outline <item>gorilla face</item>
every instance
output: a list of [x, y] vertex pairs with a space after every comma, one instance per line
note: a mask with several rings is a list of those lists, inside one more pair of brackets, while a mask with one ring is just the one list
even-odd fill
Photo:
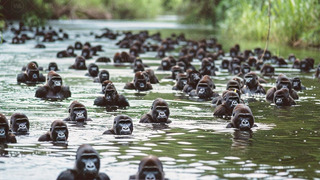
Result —
[[163, 68], [163, 70], [170, 70], [170, 63], [166, 60], [162, 60], [161, 65]]
[[162, 175], [158, 168], [154, 167], [145, 167], [139, 174], [139, 179], [144, 180], [158, 180], [163, 179]]
[[129, 118], [124, 118], [114, 122], [115, 124], [115, 134], [118, 135], [131, 135], [133, 130], [133, 124], [131, 119]]
[[49, 84], [49, 85], [52, 90], [52, 91], [56, 93], [61, 91], [62, 85], [62, 81], [61, 77], [54, 76], [50, 79]]
[[7, 123], [0, 123], [0, 141], [5, 140], [7, 138], [8, 132], [9, 131]]
[[254, 87], [257, 83], [257, 77], [256, 77], [252, 75], [248, 74], [249, 75], [245, 75], [244, 80], [245, 78], [245, 84], [249, 87]]
[[101, 83], [105, 81], [105, 80], [109, 80], [109, 73], [106, 71], [104, 71], [100, 73], [99, 78]]
[[179, 89], [181, 89], [182, 90], [187, 83], [187, 78], [186, 77], [182, 77], [181, 79], [180, 77], [177, 83], [178, 90]]
[[293, 89], [292, 88], [292, 85], [290, 81], [288, 80], [289, 81], [286, 80], [284, 81], [280, 81], [277, 85], [276, 87], [278, 91], [279, 90], [283, 88], [285, 88], [289, 90]]
[[58, 141], [59, 142], [63, 142], [67, 141], [68, 137], [68, 130], [66, 126], [55, 126], [51, 128], [51, 130], [52, 140], [56, 142]]
[[252, 126], [253, 118], [251, 114], [249, 113], [240, 113], [238, 116], [238, 118], [237, 125], [240, 130], [246, 131], [250, 130]]
[[196, 91], [199, 98], [202, 99], [206, 99], [211, 97], [212, 93], [211, 87], [210, 89], [206, 83], [199, 83], [197, 86], [197, 87]]
[[85, 59], [84, 61], [84, 59], [79, 59], [76, 63], [77, 70], [78, 69], [86, 69]]
[[95, 77], [97, 77], [99, 72], [99, 70], [98, 66], [94, 65], [91, 65], [88, 70], [90, 76]]
[[167, 106], [156, 106], [155, 108], [154, 106], [153, 113], [154, 119], [158, 122], [163, 123], [167, 122], [168, 118], [169, 118], [169, 114], [170, 112]]
[[293, 89], [297, 89], [297, 90], [301, 89], [301, 80], [298, 78], [294, 78], [292, 81], [292, 85]]
[[23, 135], [28, 133], [29, 131], [29, 120], [26, 118], [17, 118], [14, 123], [12, 127], [12, 131], [16, 133], [18, 135]]
[[274, 97], [274, 103], [278, 106], [285, 106], [283, 105], [287, 104], [287, 99], [282, 95], [278, 95]]
[[233, 108], [238, 104], [240, 103], [239, 97], [235, 96], [229, 96], [226, 100], [226, 104], [229, 108]]
[[118, 96], [116, 95], [118, 95], [116, 90], [114, 89], [105, 89], [105, 100], [110, 103], [113, 102], [117, 101]]
[[141, 91], [142, 90], [146, 89], [147, 87], [147, 80], [145, 79], [136, 79], [134, 83], [135, 86], [137, 90]]
[[249, 73], [251, 71], [250, 66], [245, 66], [243, 67], [242, 68], [242, 73], [245, 74]]
[[71, 47], [68, 47], [67, 50], [68, 54], [69, 54], [73, 55], [74, 53], [74, 49], [71, 45]]
[[77, 161], [77, 168], [85, 179], [93, 179], [98, 176], [100, 165], [100, 160], [96, 153], [83, 153]]
[[197, 84], [200, 80], [200, 74], [198, 73], [192, 73], [190, 76], [190, 83], [193, 84]]
[[57, 71], [58, 69], [57, 64], [55, 63], [50, 63], [48, 67], [48, 70], [51, 71]]
[[37, 82], [39, 79], [39, 70], [35, 69], [29, 69], [28, 71], [27, 69], [27, 74], [29, 78], [29, 80], [33, 82]]
[[86, 108], [82, 107], [74, 107], [72, 111], [71, 112], [71, 120], [74, 121], [81, 123], [83, 123], [87, 118], [87, 112]]

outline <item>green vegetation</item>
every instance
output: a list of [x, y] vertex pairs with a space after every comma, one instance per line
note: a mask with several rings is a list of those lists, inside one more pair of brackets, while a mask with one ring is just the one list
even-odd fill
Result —
[[[271, 1], [271, 24], [270, 41], [278, 43], [282, 43], [283, 42], [293, 46], [306, 45], [320, 45], [320, 5], [319, 1], [313, 0], [277, 0], [275, 1]], [[226, 19], [220, 23], [221, 33], [224, 33], [229, 36], [237, 36], [240, 38], [251, 40], [265, 40], [267, 36], [268, 24], [268, 1], [258, 1], [240, 0], [233, 4], [226, 12]]]
[[[7, 19], [22, 19], [26, 24], [34, 26], [43, 25], [46, 19], [150, 19], [162, 14], [177, 14], [183, 17], [181, 23], [200, 24], [211, 25], [218, 31], [221, 36], [239, 40], [244, 39], [258, 41], [265, 41], [268, 29], [268, 0], [89, 0], [20, 0], [11, 1], [4, 0], [0, 2], [0, 13]], [[271, 4], [271, 26], [270, 41], [276, 43], [287, 44], [293, 46], [320, 46], [320, 0], [270, 0]], [[5, 23], [0, 21], [0, 27]]]

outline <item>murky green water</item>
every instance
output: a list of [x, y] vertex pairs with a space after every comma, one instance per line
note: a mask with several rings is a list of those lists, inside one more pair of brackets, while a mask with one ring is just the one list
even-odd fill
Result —
[[[258, 127], [253, 129], [252, 133], [235, 131], [234, 129], [225, 129], [228, 120], [213, 117], [213, 108], [209, 102], [199, 102], [190, 100], [181, 93], [171, 90], [174, 82], [163, 77], [168, 76], [170, 72], [154, 71], [160, 80], [160, 84], [153, 85], [153, 90], [137, 97], [135, 90], [123, 90], [125, 83], [133, 79], [133, 71], [129, 67], [115, 68], [112, 64], [98, 63], [100, 69], [107, 69], [119, 93], [124, 95], [129, 99], [130, 109], [106, 113], [103, 108], [93, 106], [93, 102], [96, 97], [100, 96], [101, 84], [93, 83], [91, 78], [84, 76], [86, 71], [69, 70], [68, 67], [74, 62], [74, 58], [56, 59], [56, 52], [64, 49], [69, 45], [73, 45], [76, 40], [83, 42], [90, 41], [93, 45], [102, 44], [105, 52], [99, 52], [100, 56], [113, 57], [114, 53], [120, 51], [115, 45], [115, 41], [105, 39], [97, 40], [89, 36], [89, 32], [101, 33], [100, 29], [106, 27], [116, 30], [149, 30], [153, 32], [160, 31], [163, 38], [174, 32], [185, 32], [188, 37], [200, 38], [211, 36], [211, 30], [204, 27], [181, 26], [172, 21], [136, 21], [132, 22], [122, 21], [98, 21], [78, 20], [76, 21], [51, 21], [50, 23], [54, 28], [63, 27], [70, 35], [70, 40], [61, 42], [45, 43], [47, 49], [34, 49], [35, 41], [30, 41], [23, 45], [4, 44], [0, 46], [0, 111], [9, 118], [14, 112], [21, 112], [26, 114], [31, 122], [30, 129], [30, 135], [17, 137], [18, 144], [9, 144], [8, 150], [8, 157], [0, 157], [0, 179], [55, 179], [61, 171], [74, 166], [75, 152], [79, 145], [86, 143], [91, 145], [100, 152], [101, 160], [101, 171], [107, 173], [111, 179], [128, 179], [130, 175], [136, 173], [140, 159], [149, 154], [156, 155], [162, 160], [167, 179], [195, 179], [264, 178], [277, 179], [294, 178], [311, 179], [320, 177], [320, 83], [313, 79], [313, 72], [304, 73], [288, 68], [276, 68], [276, 73], [284, 72], [290, 77], [299, 76], [308, 90], [299, 93], [300, 98], [297, 102], [297, 106], [286, 108], [278, 108], [265, 101], [264, 97], [257, 97], [248, 103], [254, 114]], [[21, 67], [32, 60], [37, 61], [39, 65], [46, 68], [49, 62], [54, 61], [58, 63], [65, 84], [70, 86], [72, 97], [62, 102], [51, 102], [43, 101], [34, 97], [36, 87], [17, 85], [16, 80], [16, 75], [21, 72]], [[38, 137], [48, 130], [52, 121], [58, 119], [62, 119], [68, 116], [68, 106], [73, 100], [77, 100], [86, 105], [89, 117], [94, 120], [84, 127], [73, 127], [69, 124], [69, 146], [65, 148], [46, 143], [37, 142]], [[148, 111], [154, 98], [163, 97], [170, 104], [172, 123], [164, 128], [137, 123], [141, 116]], [[119, 114], [125, 114], [131, 116], [134, 121], [134, 127], [133, 138], [125, 139], [118, 139], [112, 136], [102, 136], [103, 131], [112, 126], [113, 118]], [[315, 50], [297, 50], [281, 46], [271, 45], [269, 50], [285, 57], [294, 52], [300, 60], [307, 56], [315, 57], [317, 65], [320, 58], [320, 52]], [[232, 77], [226, 72], [220, 72], [213, 78], [217, 87], [216, 91], [220, 93], [225, 89], [227, 80]], [[155, 70], [161, 61], [155, 58], [155, 53], [141, 54], [143, 61]], [[238, 41], [231, 40], [220, 40], [226, 50]], [[242, 49], [256, 47], [257, 43], [247, 42], [239, 42]], [[267, 79], [271, 83], [265, 84], [266, 89], [274, 86], [275, 79]], [[199, 68], [200, 62], [196, 60], [194, 64]], [[92, 58], [87, 64], [94, 62], [97, 58]], [[81, 34], [80, 38], [75, 38], [75, 34]], [[264, 42], [258, 45], [264, 46]]]

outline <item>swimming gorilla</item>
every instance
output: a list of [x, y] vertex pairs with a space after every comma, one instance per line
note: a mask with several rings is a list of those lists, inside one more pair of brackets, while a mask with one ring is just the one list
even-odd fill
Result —
[[53, 141], [53, 143], [60, 143], [62, 144], [67, 142], [68, 137], [69, 133], [67, 125], [63, 121], [59, 120], [56, 120], [52, 122], [50, 130], [45, 134], [39, 137], [38, 141]]
[[114, 120], [113, 127], [110, 129], [105, 131], [103, 134], [123, 135], [131, 135], [133, 131], [133, 123], [132, 119], [128, 116], [124, 115], [118, 115], [118, 116], [114, 118]]
[[237, 128], [241, 130], [247, 131], [256, 126], [254, 123], [254, 117], [250, 108], [247, 106], [243, 104], [239, 104], [237, 105], [236, 105], [234, 109], [233, 109], [231, 121], [232, 122], [227, 125], [227, 128]]
[[11, 132], [17, 135], [25, 135], [29, 134], [29, 127], [30, 125], [28, 117], [24, 114], [22, 113], [14, 113], [11, 117], [10, 122], [10, 126]]
[[167, 180], [167, 178], [165, 178], [165, 173], [164, 173], [162, 164], [160, 160], [155, 156], [149, 155], [151, 156], [144, 157], [141, 161], [139, 165], [138, 171], [135, 175], [131, 175], [128, 180]]
[[45, 82], [45, 76], [44, 76], [40, 73], [39, 72], [38, 66], [33, 62], [30, 62], [27, 66], [25, 72], [23, 73], [18, 74], [17, 79], [17, 81], [20, 85], [20, 83], [24, 83], [28, 85], [33, 85], [38, 84], [44, 82]]
[[170, 114], [170, 112], [169, 107], [167, 102], [161, 98], [157, 98], [153, 103], [151, 107], [151, 111], [150, 111], [146, 114], [142, 116], [139, 122], [142, 123], [171, 123], [171, 120], [168, 119]]
[[62, 100], [66, 98], [71, 97], [71, 93], [68, 86], [63, 86], [62, 81], [62, 77], [61, 79], [60, 75], [53, 71], [51, 71], [48, 73], [47, 80], [47, 84], [41, 87], [38, 87], [37, 91], [36, 89], [35, 97], [36, 97], [48, 100]]
[[68, 113], [69, 111], [69, 117], [65, 118], [64, 121], [67, 121], [71, 123], [75, 123], [79, 125], [86, 124], [86, 121], [92, 121], [92, 119], [87, 117], [87, 110], [85, 106], [77, 101], [73, 101], [70, 105], [69, 108]]
[[240, 103], [240, 99], [238, 93], [237, 93], [233, 91], [230, 91], [223, 95], [223, 103], [216, 107], [213, 115], [219, 117], [227, 116], [231, 116], [232, 114], [232, 112], [235, 106]]
[[81, 145], [78, 149], [76, 155], [75, 169], [69, 169], [62, 172], [61, 172], [57, 178], [57, 180], [87, 180], [110, 180], [110, 179], [107, 174], [99, 172], [100, 168], [100, 160], [98, 152], [89, 145]]
[[10, 132], [9, 130], [9, 126], [8, 121], [4, 115], [0, 113], [0, 144], [11, 143], [17, 143], [17, 141], [15, 135]]

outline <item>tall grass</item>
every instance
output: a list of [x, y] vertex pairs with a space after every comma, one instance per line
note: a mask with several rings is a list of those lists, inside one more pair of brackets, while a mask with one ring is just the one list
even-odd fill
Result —
[[[271, 0], [271, 24], [270, 41], [278, 43], [285, 43], [293, 46], [306, 45], [320, 45], [320, 2], [317, 0]], [[267, 36], [268, 26], [268, 1], [253, 0], [239, 0], [237, 1], [232, 1], [230, 8], [226, 13], [225, 21], [220, 22], [220, 33], [234, 38], [244, 38], [250, 40], [265, 40]]]

